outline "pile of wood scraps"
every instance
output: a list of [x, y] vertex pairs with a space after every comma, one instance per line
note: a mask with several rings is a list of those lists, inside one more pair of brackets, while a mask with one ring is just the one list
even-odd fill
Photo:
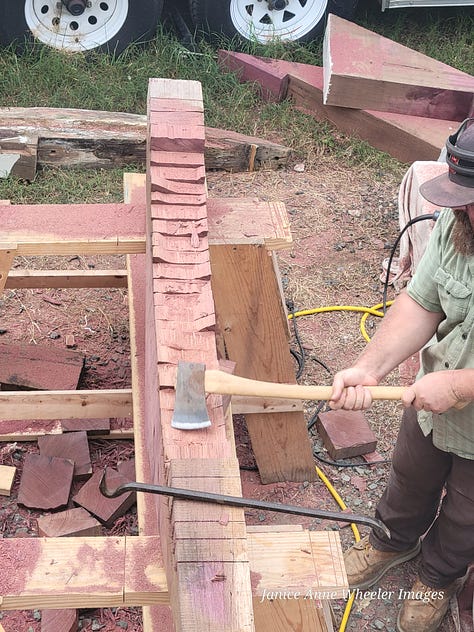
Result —
[[251, 81], [259, 85], [264, 98], [278, 101], [285, 98], [291, 98], [297, 106], [317, 119], [330, 121], [343, 132], [363, 139], [401, 161], [411, 163], [417, 160], [437, 160], [448, 136], [459, 127], [459, 122], [474, 114], [474, 77], [408, 48], [334, 15], [329, 15], [324, 44], [323, 67], [257, 57], [240, 53], [220, 51], [220, 61], [222, 66], [238, 74], [242, 81]]

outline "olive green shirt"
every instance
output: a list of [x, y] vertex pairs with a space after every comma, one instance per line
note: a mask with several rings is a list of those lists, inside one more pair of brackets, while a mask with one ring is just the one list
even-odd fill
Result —
[[[443, 313], [445, 317], [438, 326], [437, 332], [421, 352], [421, 367], [418, 378], [429, 372], [452, 369], [474, 368], [474, 297], [473, 286], [474, 256], [463, 256], [455, 250], [451, 236], [455, 220], [454, 215], [450, 209], [444, 209], [435, 225], [425, 252], [406, 291], [416, 302], [429, 311]], [[452, 408], [440, 415], [424, 411], [418, 412], [418, 421], [425, 436], [433, 430], [433, 444], [441, 450], [454, 453], [464, 458], [474, 459], [474, 403], [470, 402], [466, 407], [460, 410]]]

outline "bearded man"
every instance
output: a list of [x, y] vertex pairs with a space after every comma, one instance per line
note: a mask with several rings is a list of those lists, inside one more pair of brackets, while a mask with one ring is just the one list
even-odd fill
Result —
[[397, 298], [372, 340], [353, 366], [336, 374], [330, 406], [334, 409], [360, 410], [369, 407], [373, 401], [367, 386], [377, 385], [388, 373], [413, 354], [421, 349], [421, 369], [414, 384], [405, 389], [402, 401], [405, 408], [393, 456], [389, 481], [376, 510], [376, 516], [390, 528], [391, 540], [376, 529], [346, 552], [345, 563], [351, 588], [365, 589], [379, 581], [387, 570], [421, 553], [418, 578], [413, 587], [400, 587], [402, 606], [398, 614], [397, 627], [398, 632], [433, 632], [438, 629], [449, 605], [449, 601], [459, 587], [470, 563], [474, 561], [474, 297], [472, 278], [474, 267], [474, 118], [466, 120], [447, 142], [448, 172], [423, 184], [419, 191], [428, 201], [443, 208], [415, 274], [405, 290]]

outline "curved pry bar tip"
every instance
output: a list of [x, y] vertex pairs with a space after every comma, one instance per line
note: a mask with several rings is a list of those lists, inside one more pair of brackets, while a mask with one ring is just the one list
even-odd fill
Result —
[[99, 483], [99, 487], [100, 491], [105, 497], [110, 498], [114, 498], [122, 494], [127, 492], [128, 490], [121, 488], [124, 486], [119, 486], [113, 490], [108, 490], [106, 482], [106, 469], [104, 469]]

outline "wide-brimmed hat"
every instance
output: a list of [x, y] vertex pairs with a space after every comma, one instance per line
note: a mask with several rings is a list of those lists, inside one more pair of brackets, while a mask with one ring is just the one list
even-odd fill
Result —
[[446, 144], [448, 172], [436, 177], [422, 184], [419, 189], [422, 196], [430, 202], [438, 206], [451, 208], [464, 206], [474, 203], [474, 117], [465, 120], [455, 134], [449, 136]]

